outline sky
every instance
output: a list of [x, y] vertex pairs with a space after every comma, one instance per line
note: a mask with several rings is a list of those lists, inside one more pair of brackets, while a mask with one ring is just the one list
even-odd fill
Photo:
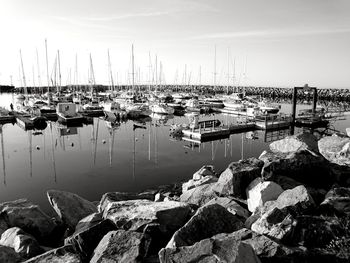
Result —
[[[57, 53], [60, 53], [61, 85], [75, 83], [84, 84], [89, 82], [92, 65], [96, 84], [109, 84], [110, 72], [116, 84], [127, 84], [131, 82], [131, 48], [134, 44], [135, 72], [136, 83], [155, 83], [155, 73], [157, 68], [157, 81], [166, 84], [201, 84], [288, 87], [308, 85], [323, 88], [350, 88], [350, 0], [146, 0], [4, 0], [0, 0], [0, 84], [24, 85], [23, 75], [27, 86], [38, 85], [47, 85], [47, 79], [54, 80], [54, 73], [58, 72]], [[47, 42], [48, 64], [46, 60], [45, 38]], [[108, 67], [108, 49], [110, 54], [111, 68]], [[20, 53], [22, 54], [23, 70], [22, 70]], [[89, 59], [91, 53], [92, 63]]]

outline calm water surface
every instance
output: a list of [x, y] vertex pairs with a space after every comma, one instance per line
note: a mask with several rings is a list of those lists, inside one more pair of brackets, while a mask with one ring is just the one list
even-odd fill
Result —
[[[55, 122], [49, 122], [44, 130], [25, 131], [15, 124], [6, 124], [2, 126], [1, 138], [4, 142], [1, 148], [0, 169], [0, 202], [22, 198], [26, 198], [39, 205], [46, 211], [50, 210], [46, 195], [47, 189], [57, 189], [74, 192], [90, 200], [99, 200], [102, 194], [109, 191], [139, 191], [156, 186], [190, 179], [195, 171], [205, 164], [213, 164], [218, 172], [226, 168], [230, 162], [249, 157], [258, 157], [262, 151], [268, 148], [266, 140], [277, 139], [279, 133], [267, 134], [262, 131], [231, 135], [229, 138], [200, 144], [177, 140], [169, 136], [169, 125], [177, 123], [189, 123], [189, 118], [176, 116], [168, 119], [150, 118], [141, 123], [130, 121], [120, 124], [120, 126], [111, 128], [109, 123], [102, 119], [94, 118], [93, 123], [79, 127], [67, 128]], [[201, 119], [220, 119], [223, 123], [237, 121], [231, 115], [217, 115], [201, 116]], [[15, 101], [12, 94], [1, 94], [0, 99], [0, 105], [9, 108], [9, 104]], [[344, 120], [334, 124], [336, 128], [344, 131], [350, 121]], [[288, 112], [290, 105], [283, 105], [282, 111]], [[141, 125], [145, 128], [134, 128], [134, 124]]]

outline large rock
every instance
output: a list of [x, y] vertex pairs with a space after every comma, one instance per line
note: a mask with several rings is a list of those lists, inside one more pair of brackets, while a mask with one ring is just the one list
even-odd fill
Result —
[[317, 140], [316, 136], [310, 133], [302, 133], [295, 135], [291, 136], [287, 136], [286, 138], [273, 142], [269, 145], [270, 150], [275, 153], [288, 153], [295, 152], [303, 150], [311, 151], [315, 153], [318, 153], [318, 149]]
[[283, 191], [282, 187], [275, 183], [271, 181], [264, 181], [260, 178], [255, 178], [257, 179], [253, 180], [246, 190], [247, 196], [248, 210], [252, 212], [253, 212], [260, 206], [264, 205], [267, 201], [276, 200], [278, 197]]
[[0, 204], [1, 220], [3, 222], [5, 221], [8, 227], [18, 227], [28, 233], [32, 235], [39, 241], [50, 239], [51, 236], [57, 226], [55, 222], [39, 208], [39, 206], [33, 204], [25, 199], [21, 199], [12, 202], [8, 202]]
[[156, 189], [155, 191], [149, 192], [139, 193], [119, 192], [108, 192], [103, 195], [98, 206], [98, 212], [102, 212], [109, 209], [109, 206], [115, 202], [133, 200], [144, 199], [148, 200], [153, 201], [156, 193]]
[[332, 215], [336, 215], [340, 216], [344, 214], [350, 214], [350, 188], [340, 187], [336, 187], [332, 189], [326, 194], [325, 199], [321, 204], [319, 208], [323, 214]]
[[15, 252], [16, 251], [12, 248], [5, 246], [1, 246], [0, 244], [0, 262], [3, 263], [13, 263], [22, 262], [23, 260], [19, 254]]
[[166, 247], [173, 248], [183, 246], [190, 246], [199, 241], [203, 239], [208, 238], [220, 233], [229, 233], [241, 229], [243, 226], [243, 224], [239, 217], [236, 216], [227, 211], [225, 208], [217, 204], [213, 204], [209, 205], [206, 205], [200, 208], [196, 213], [183, 227], [176, 231]]
[[339, 165], [345, 165], [349, 166], [350, 164], [350, 138], [348, 137], [331, 136], [327, 136], [322, 138], [318, 141], [318, 145], [320, 153], [328, 160], [333, 163], [335, 163]]
[[239, 233], [236, 232], [228, 234], [219, 234], [195, 243], [191, 246], [185, 246], [174, 248], [164, 248], [159, 253], [159, 257], [160, 263], [172, 262], [176, 263], [195, 262], [233, 262], [243, 262], [247, 263], [260, 262], [254, 251], [250, 245], [240, 241], [246, 235], [246, 231], [238, 231]]
[[93, 213], [81, 219], [76, 226], [75, 231], [74, 233], [78, 233], [84, 231], [97, 224], [103, 221], [102, 213]]
[[216, 184], [214, 183], [209, 183], [211, 184], [206, 184], [193, 188], [182, 193], [180, 197], [180, 201], [186, 203], [201, 206], [205, 204], [211, 200], [219, 196], [217, 194], [214, 190]]
[[91, 202], [81, 197], [76, 194], [68, 192], [56, 190], [50, 190], [46, 192], [50, 204], [61, 219], [65, 223], [72, 229], [74, 229], [79, 221], [83, 218], [93, 213], [97, 212], [97, 207]]
[[65, 245], [73, 245], [80, 254], [83, 259], [89, 259], [91, 256], [94, 250], [100, 241], [107, 233], [116, 229], [115, 225], [109, 220], [107, 219], [92, 225], [88, 228], [81, 229], [77, 232], [76, 232], [71, 236], [65, 239]]
[[214, 169], [214, 166], [210, 165], [205, 165], [202, 167], [197, 171], [193, 174], [193, 180], [199, 180], [203, 178], [204, 177], [208, 176], [212, 177], [216, 177], [216, 173]]
[[260, 155], [259, 159], [265, 162], [261, 173], [264, 180], [273, 181], [277, 182], [278, 178], [281, 176], [289, 177], [296, 181], [306, 185], [318, 188], [327, 188], [334, 183], [335, 179], [332, 176], [330, 171], [329, 162], [324, 157], [302, 149], [301, 151], [289, 153], [274, 153], [265, 151]]
[[45, 253], [32, 258], [24, 262], [25, 263], [81, 263], [83, 262], [80, 257], [80, 256], [75, 250], [72, 246], [68, 245], [51, 250]]
[[287, 243], [290, 242], [291, 235], [293, 230], [293, 227], [296, 223], [296, 216], [300, 215], [313, 209], [315, 205], [312, 198], [305, 187], [301, 185], [292, 189], [284, 191], [277, 199], [276, 201], [272, 201], [266, 202], [264, 206], [257, 212], [258, 216], [256, 221], [251, 224], [251, 229], [260, 234], [266, 235], [276, 240]]
[[174, 201], [154, 202], [147, 200], [131, 200], [125, 201], [115, 202], [109, 206], [109, 208], [103, 212], [103, 217], [110, 220], [115, 223], [118, 228], [123, 228], [126, 230], [136, 230], [141, 229], [146, 225], [150, 223], [158, 223], [166, 228], [170, 231], [174, 231], [183, 226], [190, 216], [191, 210], [190, 205], [183, 203]]
[[218, 179], [217, 177], [208, 175], [196, 180], [192, 179], [185, 183], [183, 183], [182, 188], [182, 193], [183, 193], [191, 189], [205, 184], [209, 184], [214, 183], [218, 181]]
[[29, 235], [19, 228], [18, 227], [14, 227], [7, 230], [1, 235], [0, 244], [1, 245], [10, 247], [14, 249], [16, 253], [20, 253], [18, 254], [23, 258], [29, 258], [37, 255], [43, 252], [44, 252], [37, 241], [36, 242], [35, 238]]
[[206, 205], [214, 204], [218, 204], [222, 206], [228, 210], [229, 212], [242, 218], [243, 219], [247, 219], [250, 215], [249, 211], [244, 208], [238, 203], [233, 199], [229, 197], [217, 197], [213, 199], [206, 203]]
[[149, 242], [148, 238], [141, 233], [130, 231], [119, 230], [117, 231], [112, 231], [105, 235], [100, 242], [96, 248], [90, 261], [90, 263], [94, 263], [107, 262], [111, 263], [114, 262], [143, 262], [143, 259], [147, 253]]
[[214, 189], [222, 196], [232, 195], [237, 197], [241, 197], [246, 198], [245, 190], [248, 186], [255, 178], [260, 177], [262, 168], [264, 164], [263, 162], [255, 158], [248, 158], [250, 159], [243, 160], [236, 162], [231, 163], [225, 171], [221, 174], [217, 183]]

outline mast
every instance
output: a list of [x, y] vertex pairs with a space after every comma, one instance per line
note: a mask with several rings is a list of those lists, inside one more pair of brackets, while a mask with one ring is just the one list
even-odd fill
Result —
[[3, 180], [5, 186], [6, 184], [6, 175], [5, 160], [5, 156], [4, 143], [3, 126], [4, 125], [0, 125], [1, 140], [2, 154], [3, 170], [3, 175], [4, 179]]
[[47, 86], [48, 92], [48, 105], [50, 106], [50, 80], [49, 76], [48, 61], [47, 43], [47, 39], [45, 39], [45, 43], [46, 57], [46, 68], [47, 78], [47, 82], [48, 88]]
[[135, 83], [135, 79], [133, 78], [135, 78], [134, 73], [135, 75], [134, 70], [134, 47], [132, 43], [132, 91], [134, 95], [135, 92], [134, 87]]
[[228, 47], [227, 54], [227, 95], [229, 92], [229, 87], [230, 75], [229, 71], [230, 73], [230, 62], [229, 64], [230, 60], [230, 50]]
[[58, 70], [58, 93], [60, 93], [61, 85], [61, 75], [60, 60], [60, 53], [58, 49], [57, 54]]
[[108, 50], [108, 63], [109, 71], [110, 85], [111, 85], [110, 90], [114, 91], [114, 84], [112, 70], [111, 62], [110, 57], [109, 48]]
[[149, 94], [151, 91], [151, 81], [152, 83], [151, 78], [152, 67], [151, 62], [151, 55], [149, 51]]
[[93, 90], [95, 83], [94, 68], [93, 70], [92, 57], [90, 52], [90, 76], [91, 80], [90, 78], [91, 90], [91, 100], [93, 100]]
[[20, 53], [20, 58], [21, 62], [22, 74], [23, 81], [24, 91], [26, 98], [27, 101], [27, 91], [26, 82], [24, 70], [22, 55], [21, 50], [19, 51]]
[[37, 63], [38, 77], [37, 75], [38, 79], [38, 86], [40, 87], [42, 86], [41, 81], [40, 70], [40, 66], [38, 53], [38, 49], [36, 47], [36, 55]]
[[157, 54], [155, 57], [155, 93], [157, 93], [158, 80], [157, 77], [158, 79], [158, 74], [157, 69], [158, 71], [158, 67]]
[[216, 46], [215, 44], [214, 51], [214, 89], [215, 91], [216, 83], [216, 73], [217, 75], [216, 70]]

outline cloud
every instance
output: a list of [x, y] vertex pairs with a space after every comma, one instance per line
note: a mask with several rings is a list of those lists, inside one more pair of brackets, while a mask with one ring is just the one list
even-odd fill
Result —
[[266, 37], [264, 38], [271, 37], [292, 37], [299, 36], [320, 35], [333, 34], [346, 33], [350, 33], [350, 28], [338, 28], [334, 29], [295, 29], [273, 30], [266, 30], [248, 31], [226, 32], [208, 34], [198, 35], [189, 38], [193, 40], [210, 39], [226, 39], [239, 38]]
[[111, 16], [97, 17], [91, 17], [83, 18], [84, 20], [93, 21], [110, 21], [126, 19], [140, 17], [151, 17], [168, 15], [172, 12], [166, 11], [154, 11], [152, 12], [133, 13], [130, 13], [124, 14]]

